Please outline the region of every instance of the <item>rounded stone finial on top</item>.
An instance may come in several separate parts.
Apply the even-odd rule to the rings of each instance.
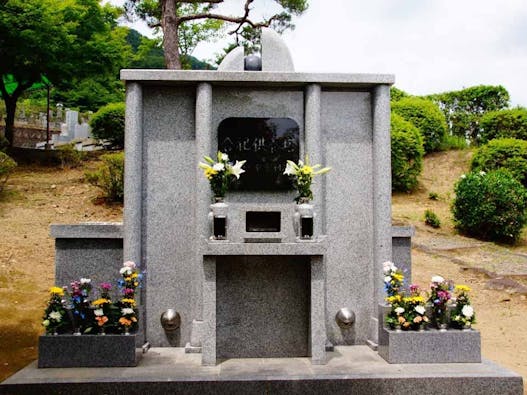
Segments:
[[[261,71],[262,69],[262,61],[260,57],[256,55],[250,55],[245,57],[244,62],[244,67],[245,71]]]
[[[294,72],[294,66],[291,53],[279,34],[270,28],[262,28],[261,35],[262,61],[262,70],[265,71],[288,72]]]

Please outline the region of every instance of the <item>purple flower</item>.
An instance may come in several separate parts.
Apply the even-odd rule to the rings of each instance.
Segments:
[[[104,282],[100,284],[100,288],[105,291],[109,291],[112,287],[112,284],[111,284],[107,282]]]

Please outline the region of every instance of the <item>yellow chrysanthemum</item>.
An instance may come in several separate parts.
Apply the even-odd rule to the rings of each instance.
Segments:
[[[128,298],[124,298],[120,301],[123,303],[126,303],[132,305],[134,305],[134,307],[136,303],[134,299]]]
[[[94,306],[98,306],[112,302],[108,299],[104,298],[100,298],[92,302],[92,303]]]
[[[471,288],[465,285],[456,285],[455,287],[455,291],[460,292],[470,292],[471,290]]]
[[[131,276],[132,279],[133,277],[133,279],[138,277],[138,274],[134,272]]]
[[[402,301],[402,299],[401,295],[393,295],[395,296],[390,296],[386,298],[386,301],[391,304]]]
[[[64,295],[64,291],[63,288],[55,286],[54,286],[50,288],[49,292],[54,295],[62,296]]]
[[[392,276],[394,279],[400,282],[403,281],[404,277],[405,276],[399,273],[394,273]]]

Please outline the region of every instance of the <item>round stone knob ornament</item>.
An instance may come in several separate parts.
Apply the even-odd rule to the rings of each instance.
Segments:
[[[173,309],[167,309],[166,311],[161,314],[161,324],[163,328],[166,332],[171,332],[175,331],[179,328],[181,323],[181,319],[180,314]]]
[[[249,55],[244,58],[244,70],[249,71],[261,71],[262,69],[262,60],[259,56],[255,55]]]
[[[337,313],[335,319],[339,327],[343,329],[348,329],[352,326],[355,321],[355,313],[351,310],[347,308],[341,308]]]

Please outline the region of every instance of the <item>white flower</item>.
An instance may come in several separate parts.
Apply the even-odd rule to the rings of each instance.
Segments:
[[[120,269],[120,273],[121,275],[125,274],[129,274],[128,275],[132,274],[132,269],[128,267],[123,267]]]
[[[400,314],[404,313],[405,309],[401,307],[398,307],[394,309],[395,313]]]
[[[385,283],[389,283],[391,281],[391,277],[390,276],[386,276],[384,279],[384,280]]]
[[[230,173],[236,177],[238,180],[240,176],[240,175],[246,171],[242,169],[242,166],[246,163],[245,159],[244,161],[236,161],[236,163],[232,166],[229,167],[229,169]]]
[[[418,314],[423,315],[425,312],[425,307],[421,305],[419,305],[414,308],[414,309]]]
[[[383,263],[383,270],[384,274],[389,274],[393,272],[397,271],[397,268],[392,261],[387,261]]]
[[[479,175],[482,176],[486,175],[486,172],[485,171],[481,171],[480,170]]]
[[[128,267],[132,269],[135,269],[136,268],[136,264],[135,263],[131,261],[128,261],[123,264],[123,267]]]
[[[462,309],[462,313],[466,318],[470,318],[473,316],[474,312],[473,307],[469,305],[464,305]]]
[[[215,163],[212,168],[214,168],[212,169],[219,172],[224,170],[225,169],[225,165],[222,163]]]
[[[95,309],[94,312],[95,316],[103,316],[104,314],[104,313],[103,309]]]
[[[465,173],[464,175],[463,173],[460,177],[461,179],[465,179],[466,177]]]
[[[49,316],[49,318],[58,322],[60,322],[62,317],[61,313],[56,311],[52,311],[48,316]]]
[[[91,279],[87,278],[81,278],[80,281],[81,284],[89,284],[91,283]]]
[[[285,170],[283,174],[286,175],[295,175],[296,173],[294,166],[294,165],[291,161],[287,161],[286,167]]]
[[[224,161],[228,161],[229,159],[228,155],[224,153],[222,153],[221,156],[220,160]]]
[[[446,280],[443,277],[436,275],[437,276],[433,276],[431,280],[434,283],[440,284],[444,282]]]
[[[131,308],[122,308],[121,311],[122,315],[127,315],[134,314],[134,310]]]

